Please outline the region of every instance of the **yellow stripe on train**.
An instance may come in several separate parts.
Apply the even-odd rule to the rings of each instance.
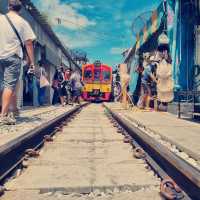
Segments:
[[[100,92],[111,92],[111,85],[109,84],[85,84],[84,88],[83,89],[84,92],[92,92],[94,90],[100,90]]]

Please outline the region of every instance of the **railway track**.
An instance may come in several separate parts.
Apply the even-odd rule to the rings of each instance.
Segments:
[[[128,137],[129,141],[132,145],[141,149],[145,152],[146,157],[144,159],[149,163],[152,168],[159,176],[163,180],[161,184],[169,180],[175,181],[176,183],[185,194],[183,196],[188,199],[193,199],[197,200],[200,199],[200,173],[199,169],[190,164],[183,159],[178,156],[163,145],[158,142],[153,138],[147,135],[145,131],[141,131],[143,127],[135,127],[129,119],[122,116],[115,112],[110,109],[105,105],[106,109],[119,125],[123,127],[128,133],[125,137]],[[173,186],[173,190],[175,189]]]
[[[45,137],[49,136],[53,136],[59,128],[60,125],[62,125],[61,123],[65,121],[66,120],[85,106],[87,104],[83,104],[83,105],[79,107],[75,107],[75,108],[59,116],[45,124],[41,125],[35,129],[28,132],[6,144],[0,147],[0,164],[1,162],[0,171],[0,182],[2,183],[9,174],[21,164],[24,159],[25,151],[28,149],[34,149],[36,150],[44,144],[44,141]]]
[[[24,199],[29,200],[39,199],[43,200],[50,199],[72,200],[83,199],[111,199],[115,200],[128,199],[151,199],[155,200],[160,199],[192,199],[196,200],[200,199],[199,190],[199,171],[178,158],[173,154],[157,143],[133,127],[129,121],[124,119],[116,113],[107,108],[103,108],[100,104],[91,104],[86,107],[77,115],[75,115],[81,108],[75,108],[70,112],[27,134],[3,148],[0,149],[0,159],[2,164],[0,170],[0,179],[3,186],[1,191],[6,193],[1,199],[20,200]],[[13,179],[12,177],[13,171],[20,172],[20,176]]]

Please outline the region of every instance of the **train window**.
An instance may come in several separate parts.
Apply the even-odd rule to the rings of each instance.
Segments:
[[[84,71],[84,79],[91,79],[92,77],[92,71],[87,69],[87,70]]]
[[[110,79],[110,74],[111,76],[110,71],[103,71],[103,80],[105,81],[109,81]]]
[[[95,69],[94,72],[94,81],[99,81],[100,79],[100,73],[101,75],[100,70],[101,69]]]

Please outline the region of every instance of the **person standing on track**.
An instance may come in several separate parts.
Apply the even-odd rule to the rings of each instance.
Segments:
[[[80,104],[80,100],[83,84],[83,83],[81,79],[81,75],[80,75],[79,71],[75,70],[77,71],[73,72],[70,78],[71,87],[72,89],[73,103],[77,103]]]
[[[66,104],[72,105],[71,104],[71,100],[72,102],[71,96],[72,98],[71,89],[70,79],[71,73],[71,69],[69,68],[68,67],[65,71],[64,75],[65,79],[65,83],[66,95],[66,100],[65,98]]]
[[[0,22],[1,26],[0,33],[0,41],[1,45],[0,52],[0,88],[3,92],[2,97],[2,108],[0,120],[0,124],[8,125],[12,125],[16,123],[15,117],[9,117],[8,114],[9,107],[14,104],[16,104],[16,88],[18,80],[19,80],[21,64],[22,64],[23,52],[25,51],[27,55],[27,61],[31,69],[34,70],[34,60],[33,41],[36,37],[29,24],[23,18],[18,15],[22,7],[22,4],[20,0],[9,0],[8,5],[9,5],[8,9],[10,9],[6,15],[0,15]]]
[[[65,77],[64,68],[61,66],[58,70],[58,92],[60,100],[62,106],[65,106],[66,102],[65,104],[65,98],[67,91],[66,93],[65,82]]]
[[[52,82],[52,89],[54,90],[52,102],[52,105],[57,105],[55,104],[59,103],[59,97],[58,88],[59,84],[58,75],[58,69],[56,69]]]

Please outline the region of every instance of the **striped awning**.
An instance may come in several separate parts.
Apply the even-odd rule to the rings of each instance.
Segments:
[[[152,14],[150,18],[146,23],[144,27],[142,29],[137,35],[136,40],[136,50],[137,50],[147,41],[150,36],[158,30],[161,23],[161,21],[164,15],[163,3],[161,3],[156,10],[152,12]]]

